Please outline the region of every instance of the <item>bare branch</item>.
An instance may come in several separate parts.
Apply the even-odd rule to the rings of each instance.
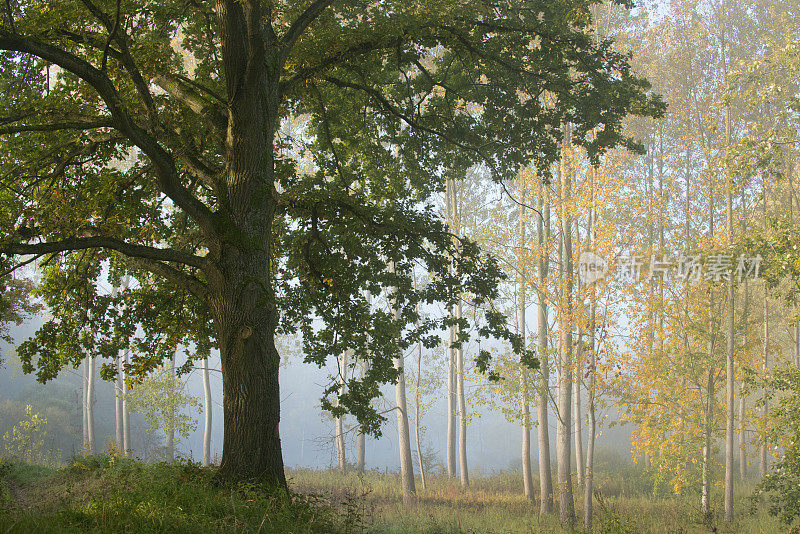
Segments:
[[[82,120],[58,122],[45,124],[29,125],[23,125],[0,127],[0,135],[21,133],[26,132],[49,132],[63,130],[88,130],[106,127],[113,127],[113,121],[110,117],[93,120]]]

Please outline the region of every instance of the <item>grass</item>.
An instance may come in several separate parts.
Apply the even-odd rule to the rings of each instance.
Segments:
[[[291,486],[297,491],[318,493],[328,498],[333,506],[358,506],[365,525],[360,531],[371,533],[564,533],[570,531],[561,527],[556,515],[540,515],[538,504],[526,499],[521,490],[521,475],[513,472],[505,472],[473,479],[468,490],[462,490],[457,482],[440,476],[428,477],[426,490],[422,490],[417,480],[417,503],[410,507],[403,506],[398,475],[375,472],[340,474],[334,471],[290,470],[288,474]],[[596,475],[595,486],[599,492],[594,501],[594,521],[592,533],[688,533],[731,532],[771,534],[788,532],[787,527],[761,509],[751,514],[748,506],[753,485],[739,486],[736,493],[737,517],[733,524],[725,525],[721,519],[722,490],[716,489],[711,499],[716,506],[714,519],[709,523],[703,522],[697,496],[653,496],[647,479],[636,467],[625,467],[612,476]],[[579,527],[583,516],[583,492],[576,485],[573,489]],[[580,527],[574,532],[584,532]]]
[[[0,485],[3,489],[3,499],[0,503],[0,532],[21,533],[147,533],[156,532],[185,533],[331,533],[352,531],[353,520],[315,496],[305,496],[255,485],[243,485],[234,488],[217,486],[214,481],[215,470],[202,468],[192,463],[147,465],[115,456],[91,456],[75,459],[71,465],[57,470],[43,470],[39,467],[7,462],[0,463]]]
[[[418,487],[417,502],[409,507],[403,506],[398,475],[373,472],[340,474],[334,471],[287,470],[291,492],[250,485],[223,487],[214,484],[215,471],[186,461],[176,465],[139,463],[112,455],[77,458],[60,470],[0,460],[0,532],[23,533],[121,532],[220,533],[254,532],[267,533],[345,532],[378,533],[565,533],[555,515],[540,516],[537,504],[526,499],[520,490],[520,475],[511,471],[473,478],[468,490],[462,490],[456,482],[440,476],[429,477],[425,491]],[[621,465],[613,467],[614,476],[597,475],[594,532],[606,534],[625,533],[699,533],[718,532],[767,533],[788,532],[787,528],[762,510],[750,513],[747,503],[752,487],[737,487],[737,520],[729,526],[716,519],[707,524],[701,520],[696,497],[653,496],[647,477],[634,467]],[[582,494],[575,488],[576,515],[582,518]],[[717,490],[712,499],[717,506],[715,517],[720,518],[721,491]]]

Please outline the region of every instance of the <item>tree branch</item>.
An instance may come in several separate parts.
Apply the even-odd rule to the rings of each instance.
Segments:
[[[219,107],[210,103],[205,99],[194,89],[181,84],[178,79],[170,76],[159,75],[153,78],[153,82],[168,94],[182,103],[206,120],[212,125],[216,132],[224,138],[227,130],[227,119],[223,113],[221,113]]]
[[[87,130],[108,127],[113,127],[114,124],[112,118],[102,118],[95,120],[67,121],[35,125],[24,125],[0,127],[0,135],[21,133],[26,132],[50,132],[62,130]]]
[[[315,0],[293,23],[282,39],[284,50],[282,57],[281,66],[296,42],[302,34],[315,19],[328,7],[332,4],[334,0]]]
[[[135,123],[124,106],[121,98],[108,76],[85,60],[35,38],[14,34],[0,28],[0,49],[31,54],[56,64],[79,77],[91,86],[100,96],[108,108],[114,120],[114,127],[124,135],[142,151],[153,163],[161,190],[178,206],[186,212],[209,236],[217,234],[210,209],[187,190],[181,183],[173,158],[150,134]]]
[[[116,238],[101,236],[92,236],[90,237],[75,237],[56,241],[36,243],[10,243],[0,244],[0,254],[13,255],[23,255],[32,254],[37,255],[99,248],[118,251],[126,256],[165,262],[177,263],[201,269],[207,265],[204,258],[170,248],[159,248],[129,243]]]

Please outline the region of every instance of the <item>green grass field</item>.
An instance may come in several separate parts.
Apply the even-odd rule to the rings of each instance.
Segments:
[[[537,504],[526,500],[520,490],[520,477],[513,472],[474,477],[468,490],[462,490],[456,481],[430,476],[425,490],[418,487],[417,503],[403,507],[398,476],[374,472],[341,474],[332,471],[288,470],[291,493],[270,490],[258,486],[218,487],[214,480],[214,469],[203,469],[191,463],[146,465],[112,456],[77,458],[67,467],[51,469],[6,461],[0,462],[0,532],[26,533],[97,532],[220,532],[262,532],[469,533],[560,533],[569,531],[561,528],[555,516],[540,516]],[[749,511],[751,486],[739,485],[737,519],[731,526],[716,520],[706,524],[701,520],[696,496],[653,496],[645,477],[634,468],[622,466],[614,476],[598,475],[594,533],[679,533],[722,532],[767,533],[790,532],[789,528],[762,510]],[[582,518],[582,494],[576,486],[576,513]],[[717,506],[722,496],[719,491],[713,495]]]

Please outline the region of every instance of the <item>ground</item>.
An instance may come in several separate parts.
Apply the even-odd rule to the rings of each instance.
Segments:
[[[0,460],[0,532],[24,533],[43,532],[135,532],[139,534],[153,532],[263,532],[464,533],[564,533],[555,516],[539,516],[538,505],[521,495],[519,474],[511,472],[488,475],[475,474],[468,491],[442,476],[429,477],[426,490],[419,488],[417,504],[404,508],[396,474],[371,472],[360,475],[354,472],[343,476],[334,471],[288,470],[291,492],[276,491],[253,485],[234,488],[216,485],[214,468],[204,469],[192,463],[146,465],[113,456],[77,457],[70,465],[56,469]],[[633,468],[619,468],[613,476],[597,476],[599,492],[595,495],[596,517],[593,533],[688,533],[721,532],[764,533],[789,532],[788,528],[762,511],[750,512],[749,499],[753,485],[739,484],[737,521],[729,527],[717,520],[705,524],[701,519],[695,496],[653,496],[644,474]],[[719,504],[722,494],[713,495]],[[581,505],[576,512],[582,517]]]

